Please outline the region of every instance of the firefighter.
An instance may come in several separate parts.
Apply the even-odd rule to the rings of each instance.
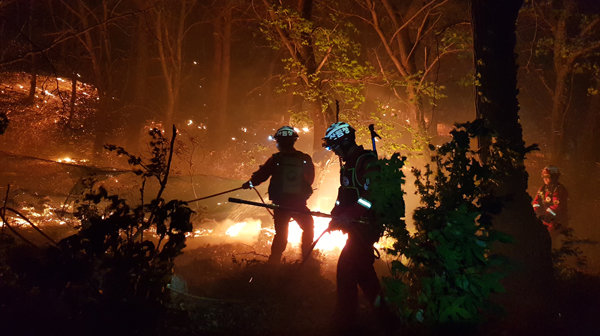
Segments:
[[[532,204],[537,217],[543,222],[552,236],[561,230],[566,228],[568,216],[567,211],[567,202],[568,194],[566,188],[558,181],[560,174],[559,168],[552,166],[547,166],[542,170],[541,175],[544,183],[537,192]]]
[[[278,152],[274,154],[252,174],[251,179],[243,184],[241,188],[248,189],[257,186],[271,177],[268,192],[271,201],[285,209],[274,209],[274,218],[275,234],[271,248],[270,263],[279,263],[287,244],[289,221],[293,218],[303,231],[301,246],[303,255],[307,255],[314,237],[314,222],[306,203],[313,191],[312,186],[315,174],[312,160],[309,155],[295,149],[294,145],[299,136],[291,126],[284,126],[279,128],[274,136]]]
[[[379,308],[383,306],[381,286],[373,265],[375,260],[375,251],[373,244],[379,239],[381,232],[375,228],[369,201],[369,180],[365,175],[375,169],[368,165],[377,160],[376,154],[356,144],[355,139],[355,131],[349,124],[342,122],[335,122],[326,131],[323,146],[332,151],[339,156],[343,164],[340,173],[340,183],[336,204],[331,212],[333,218],[330,224],[330,229],[339,229],[348,234],[347,242],[340,255],[337,266],[337,300],[334,318],[334,326],[338,332],[345,334],[352,333],[358,305],[358,286],[362,289],[369,303],[375,308]]]

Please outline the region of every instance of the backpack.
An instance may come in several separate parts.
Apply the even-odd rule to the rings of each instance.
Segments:
[[[272,175],[268,191],[270,199],[274,201],[278,201],[285,198],[306,200],[312,193],[311,185],[305,180],[305,170],[309,169],[307,159],[311,160],[301,153],[288,154],[278,153],[274,155],[275,163],[276,167]]]

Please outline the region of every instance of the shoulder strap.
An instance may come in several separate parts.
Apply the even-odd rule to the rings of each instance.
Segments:
[[[367,150],[365,150],[357,159],[356,161],[355,168],[353,171],[353,178],[358,186],[363,187],[363,185],[359,179],[358,180],[357,171],[360,167],[361,169],[360,165],[362,160],[368,158],[369,156],[373,157],[377,160],[377,156],[373,151]]]

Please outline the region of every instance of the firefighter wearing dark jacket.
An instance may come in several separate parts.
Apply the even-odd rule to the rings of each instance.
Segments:
[[[368,165],[378,159],[373,151],[367,150],[355,143],[355,131],[348,123],[338,122],[333,124],[327,129],[323,145],[340,157],[343,162],[340,174],[340,183],[336,204],[331,212],[333,218],[330,224],[330,229],[339,229],[348,234],[347,242],[340,255],[337,267],[337,302],[334,318],[338,328],[352,328],[358,305],[358,287],[360,287],[368,300],[374,308],[382,306],[381,286],[373,265],[375,256],[373,244],[380,238],[380,232],[373,227],[372,215],[368,199],[369,181],[365,176],[373,168]]]
[[[279,263],[287,244],[289,221],[293,218],[303,231],[302,236],[302,255],[307,255],[314,237],[314,222],[306,203],[312,192],[312,184],[315,176],[313,162],[309,155],[295,149],[294,144],[298,137],[297,133],[291,126],[282,126],[274,136],[279,152],[274,154],[251,176],[250,180],[241,186],[246,189],[251,188],[260,184],[271,177],[268,192],[271,201],[285,209],[274,209],[274,217],[275,235],[273,240],[269,262],[274,263]],[[288,210],[293,209],[297,211]]]
[[[541,173],[544,183],[537,192],[532,204],[537,217],[541,219],[543,223],[551,234],[557,233],[560,230],[566,228],[568,216],[567,209],[567,204],[568,194],[566,188],[558,181],[560,174],[559,168],[552,166],[548,166],[543,169]]]

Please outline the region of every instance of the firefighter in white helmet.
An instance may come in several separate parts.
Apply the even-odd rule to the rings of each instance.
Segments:
[[[335,326],[342,334],[351,333],[355,322],[358,304],[358,288],[360,287],[371,305],[380,312],[385,308],[380,283],[374,268],[375,252],[373,245],[380,237],[382,232],[375,227],[369,200],[369,179],[365,176],[370,172],[377,170],[370,164],[377,161],[377,156],[373,151],[365,149],[355,143],[355,129],[345,122],[336,122],[329,126],[323,139],[323,147],[333,151],[343,162],[340,173],[340,185],[335,207],[330,211],[333,217],[329,228],[341,230],[349,235],[347,241],[340,255],[337,267],[337,302],[334,317]]]
[[[275,235],[273,240],[269,262],[274,263],[279,263],[287,244],[289,221],[293,218],[303,231],[301,241],[303,255],[308,255],[314,236],[314,222],[306,203],[313,191],[312,186],[315,175],[313,162],[309,155],[295,149],[294,145],[299,136],[291,126],[284,126],[278,129],[274,137],[279,152],[274,154],[252,174],[250,180],[244,183],[241,187],[248,189],[258,185],[270,178],[268,193],[271,201],[285,209],[274,209],[274,217]],[[297,210],[291,212],[289,209]]]

